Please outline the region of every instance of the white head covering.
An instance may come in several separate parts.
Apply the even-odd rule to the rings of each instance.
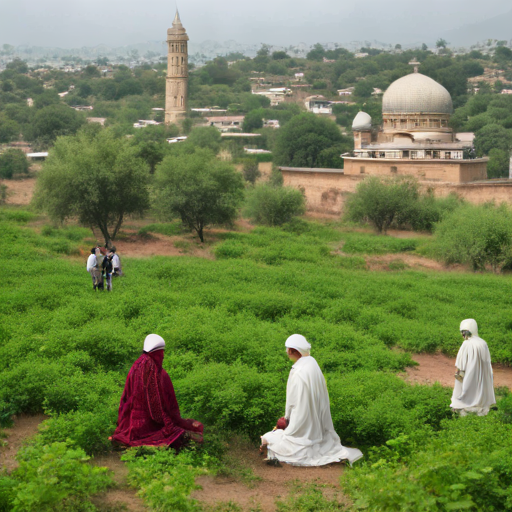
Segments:
[[[471,332],[472,336],[478,336],[478,329],[476,321],[473,319],[466,319],[461,322],[460,327],[460,331],[466,330],[470,332]]]
[[[144,352],[153,352],[159,350],[163,350],[165,347],[165,343],[164,339],[160,336],[156,334],[150,334],[145,338],[144,345],[144,349],[143,347]]]
[[[293,334],[286,340],[285,345],[288,348],[292,348],[298,350],[302,356],[308,356],[311,349],[311,345],[307,341],[305,337],[299,334]]]

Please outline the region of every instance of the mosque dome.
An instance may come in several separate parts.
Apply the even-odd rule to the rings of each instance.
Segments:
[[[372,120],[370,115],[360,110],[356,116],[353,121],[352,126],[352,130],[355,131],[370,130],[371,128]]]
[[[450,94],[443,86],[431,78],[420,73],[413,73],[400,78],[391,84],[383,95],[382,114],[451,114],[453,110],[452,101]]]

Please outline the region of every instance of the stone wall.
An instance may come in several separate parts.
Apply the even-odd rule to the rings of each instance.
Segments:
[[[346,175],[343,170],[325,169],[293,168],[281,167],[284,185],[293,187],[302,191],[306,198],[308,211],[335,214],[342,214],[347,194],[354,192],[358,185],[367,175]],[[432,188],[436,196],[442,197],[455,193],[466,200],[476,204],[492,201],[499,203],[504,202],[512,204],[512,180],[490,180],[486,182],[464,183],[446,183],[420,180],[420,184],[426,188]]]

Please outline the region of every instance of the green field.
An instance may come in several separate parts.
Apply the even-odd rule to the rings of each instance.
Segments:
[[[225,433],[238,433],[256,441],[283,413],[289,364],[284,349],[285,338],[296,331],[306,336],[328,382],[334,425],[344,444],[363,449],[367,461],[344,473],[343,488],[355,501],[354,507],[369,510],[511,510],[511,473],[505,461],[512,456],[510,443],[511,393],[501,390],[498,410],[483,418],[453,418],[449,407],[451,391],[440,386],[410,386],[395,374],[413,362],[408,352],[444,352],[453,356],[460,346],[459,321],[470,316],[478,320],[481,336],[488,342],[494,362],[512,363],[511,277],[503,275],[404,270],[381,272],[367,270],[363,255],[410,252],[422,245],[423,239],[396,239],[351,231],[336,224],[328,225],[298,221],[281,228],[256,228],[251,233],[226,232],[214,247],[215,260],[184,257],[122,258],[126,277],[114,280],[114,293],[93,293],[80,249],[90,232],[79,227],[34,229],[30,213],[5,209],[0,211],[0,291],[0,420],[5,426],[13,414],[45,411],[51,418],[31,445],[30,460],[45,460],[49,452],[84,450],[89,456],[111,450],[107,439],[115,427],[118,404],[128,369],[140,353],[144,337],[153,331],[164,337],[167,347],[164,365],[172,378],[183,415],[204,421],[211,440],[204,449],[175,456],[165,451],[135,457],[129,454],[132,480],[153,510],[200,510],[188,497],[194,475],[222,467],[221,439]],[[95,510],[76,507],[75,496],[85,508],[88,497],[108,485],[106,474],[90,475],[91,486],[54,499],[61,505],[28,504],[27,489],[36,494],[47,484],[31,475],[26,461],[12,476],[0,476],[0,510]],[[185,475],[170,491],[166,481],[176,474]],[[174,234],[177,230],[156,225],[155,231]],[[313,510],[305,499],[305,505],[296,504],[294,510]],[[80,456],[70,457],[68,476]]]

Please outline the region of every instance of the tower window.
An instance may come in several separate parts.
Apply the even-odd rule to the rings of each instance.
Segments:
[[[181,62],[182,66],[184,62],[184,58],[182,57],[181,57]]]

